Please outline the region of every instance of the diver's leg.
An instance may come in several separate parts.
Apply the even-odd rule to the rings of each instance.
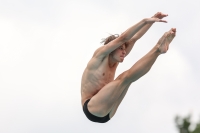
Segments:
[[[111,117],[113,116],[126,93],[131,83],[137,80],[148,72],[152,66],[159,55],[166,52],[170,43],[173,39],[175,36],[176,31],[175,29],[171,29],[162,36],[159,40],[157,44],[153,47],[151,51],[150,51],[143,57],[138,61],[128,70],[119,75],[115,80],[111,82],[106,85],[94,96],[93,96],[88,104],[88,109],[92,114],[97,116],[102,117],[106,115],[111,112]]]

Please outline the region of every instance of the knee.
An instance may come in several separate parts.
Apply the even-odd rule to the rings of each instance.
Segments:
[[[119,75],[116,79],[121,81],[122,82],[126,82],[130,81],[131,78],[128,70]]]
[[[126,83],[131,83],[137,81],[141,76],[139,75],[145,75],[141,73],[136,73],[134,74],[129,71],[131,70],[128,70],[122,73],[122,74],[117,77],[117,79],[121,81],[122,82],[128,84]]]

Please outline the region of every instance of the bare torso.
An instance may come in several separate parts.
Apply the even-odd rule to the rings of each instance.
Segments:
[[[118,63],[116,63],[113,67],[109,67],[109,56],[107,56],[102,60],[100,60],[94,57],[90,60],[87,66],[84,71],[82,76],[81,87],[81,94],[82,100],[81,98],[82,105],[84,104],[86,100],[91,98],[101,90],[105,85],[114,80],[114,78],[117,66],[118,66]]]

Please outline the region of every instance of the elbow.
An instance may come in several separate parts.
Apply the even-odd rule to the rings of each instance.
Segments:
[[[129,37],[123,33],[119,36],[119,38],[121,41],[122,42],[126,42],[130,40],[130,37]]]

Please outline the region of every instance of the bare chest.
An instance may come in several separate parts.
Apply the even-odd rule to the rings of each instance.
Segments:
[[[82,101],[83,103],[85,99],[88,99],[95,95],[99,91],[107,84],[114,80],[116,69],[118,64],[113,67],[109,67],[108,62],[109,61],[105,59],[102,63],[100,63],[98,67],[95,70],[94,68],[92,69],[86,68],[83,74],[82,78],[81,87],[82,97]],[[94,62],[93,64],[95,64]]]
[[[114,68],[102,67],[103,68],[100,67],[96,72],[96,77],[99,82],[101,79],[101,83],[106,84],[114,80],[115,73],[115,69]]]

